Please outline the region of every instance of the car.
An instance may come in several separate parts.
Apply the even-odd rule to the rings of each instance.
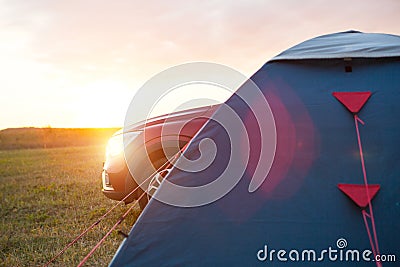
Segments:
[[[102,172],[102,191],[105,196],[111,199],[120,201],[124,199],[125,204],[129,203],[139,199],[139,204],[142,209],[146,206],[151,196],[150,192],[156,190],[162,179],[169,170],[170,166],[167,162],[171,159],[171,155],[177,154],[195,135],[208,120],[211,115],[217,110],[220,104],[189,109],[155,117],[132,125],[119,130],[109,139],[106,148],[106,154]],[[138,186],[139,183],[141,185],[140,189],[131,194],[128,198],[123,199]],[[146,190],[146,197],[140,197]],[[153,175],[153,181],[147,178]],[[157,173],[153,174],[156,169]]]

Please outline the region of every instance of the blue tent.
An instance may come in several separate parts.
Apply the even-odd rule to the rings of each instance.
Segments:
[[[400,36],[349,31],[321,36],[304,42],[285,51],[268,62],[250,78],[261,89],[269,104],[275,120],[277,142],[274,160],[265,180],[254,192],[249,192],[249,185],[259,158],[262,139],[272,129],[260,129],[249,106],[235,93],[226,103],[241,117],[250,136],[250,158],[246,169],[237,185],[224,197],[207,205],[187,208],[168,205],[154,199],[147,206],[118,250],[110,266],[357,266],[399,266],[400,252]],[[191,142],[185,153],[186,157],[194,159],[199,156],[198,145],[203,138],[211,138],[216,142],[218,152],[212,164],[202,171],[190,173],[174,168],[167,179],[175,184],[190,186],[209,183],[225,169],[231,148],[229,138],[221,125],[211,119]],[[378,254],[382,256],[382,263],[373,262]],[[237,92],[249,90],[245,83]],[[162,185],[158,192],[167,193]],[[251,99],[256,107],[258,98]],[[213,116],[217,116],[224,110],[218,110]],[[392,254],[397,257],[395,263]]]

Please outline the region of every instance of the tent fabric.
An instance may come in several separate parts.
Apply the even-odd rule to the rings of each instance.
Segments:
[[[372,95],[357,115],[366,123],[360,128],[364,151],[369,183],[380,185],[380,193],[374,197],[373,206],[377,233],[381,253],[400,255],[400,156],[398,142],[400,138],[400,104],[400,61],[397,57],[377,58],[378,53],[388,55],[400,49],[400,37],[383,35],[348,32],[317,39],[320,46],[328,49],[315,49],[306,42],[299,45],[300,56],[317,54],[320,50],[323,58],[334,56],[358,57],[361,51],[365,58],[352,59],[353,72],[345,72],[343,59],[317,60],[297,60],[275,60],[292,57],[293,48],[267,63],[250,78],[262,91],[269,103],[275,119],[277,138],[276,153],[272,167],[266,179],[258,190],[249,194],[248,187],[260,153],[259,147],[263,137],[270,129],[258,129],[254,115],[248,106],[235,93],[225,104],[230,106],[242,120],[250,136],[250,158],[246,170],[238,184],[225,197],[202,207],[186,208],[171,206],[152,199],[142,213],[115,255],[109,266],[261,266],[375,266],[374,262],[358,261],[338,262],[325,257],[318,261],[279,261],[276,257],[263,260],[257,257],[273,250],[299,250],[312,249],[319,252],[330,247],[338,250],[339,240],[346,240],[348,248],[363,250],[371,248],[359,207],[351,203],[336,186],[340,184],[363,184],[363,178],[353,116],[331,93],[338,92],[361,92],[370,91]],[[221,125],[211,119],[194,138],[184,153],[187,158],[195,159],[199,156],[198,145],[203,138],[210,138],[215,141],[218,152],[212,164],[201,172],[189,173],[175,168],[166,179],[174,183],[186,186],[194,186],[211,182],[224,170],[230,155],[229,137]],[[245,84],[237,90],[251,96],[253,92]],[[342,41],[337,53],[333,53],[337,38]],[[342,50],[347,46],[344,40],[349,40],[349,47],[364,47],[360,49]],[[258,108],[258,99],[253,97],[251,105]],[[398,266],[398,262],[388,262],[384,266]],[[213,116],[224,116],[218,109]],[[386,42],[391,49],[382,49]],[[305,48],[312,49],[309,54]],[[317,42],[313,38],[310,44]]]
[[[400,40],[400,36],[386,34],[370,33],[364,33],[356,31],[349,31],[345,32],[330,34],[321,36],[308,40],[293,47],[283,52],[272,59],[271,61],[282,60],[320,59],[347,58],[371,58],[394,57],[400,56],[400,49],[399,45]]]
[[[340,101],[349,111],[353,113],[357,113],[360,111],[371,95],[371,93],[369,92],[334,92],[332,95]]]
[[[352,200],[353,200],[355,204],[361,208],[366,208],[378,192],[381,186],[377,185],[369,185],[367,186],[369,194],[367,194],[366,187],[365,185],[361,184],[338,184],[338,188],[346,195]]]

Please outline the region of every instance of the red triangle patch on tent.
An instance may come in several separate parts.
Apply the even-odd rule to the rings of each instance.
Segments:
[[[368,199],[367,193],[365,185],[355,184],[338,184],[338,188],[351,199],[360,207],[365,209],[375,196],[379,190],[381,186],[376,184],[372,185],[368,185],[368,187],[369,195],[370,199]]]
[[[331,94],[344,105],[350,112],[354,113],[358,113],[367,101],[371,95],[371,92],[367,91],[368,92],[335,92]]]

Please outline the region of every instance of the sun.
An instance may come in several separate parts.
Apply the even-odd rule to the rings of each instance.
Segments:
[[[124,122],[125,113],[130,102],[134,94],[134,89],[130,88],[123,82],[112,80],[103,80],[94,82],[78,88],[77,93],[76,100],[71,103],[74,110],[76,127],[92,128],[115,127],[122,127]]]

